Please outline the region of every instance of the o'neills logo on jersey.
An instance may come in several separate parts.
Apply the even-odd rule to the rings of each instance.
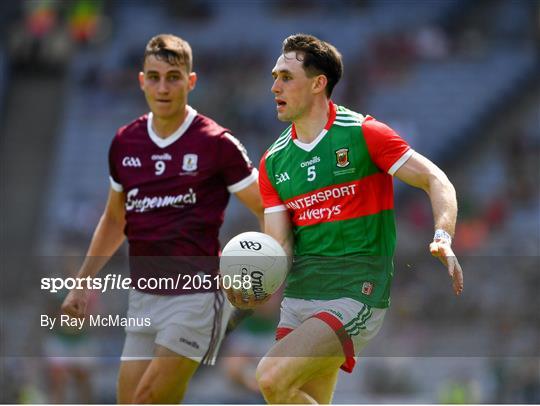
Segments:
[[[160,161],[158,160],[164,161],[168,161],[172,160],[172,156],[168,153],[163,153],[165,154],[155,154],[151,156],[151,160],[156,161]]]
[[[313,165],[320,162],[321,160],[319,156],[314,156],[313,158],[308,161],[302,162],[300,165],[302,168]]]
[[[126,196],[126,201],[125,205],[126,211],[145,212],[154,209],[168,207],[182,208],[187,204],[196,204],[196,194],[191,187],[189,188],[187,193],[171,196],[172,195],[160,196],[145,196],[141,198],[137,198],[140,189],[136,188],[129,191]]]

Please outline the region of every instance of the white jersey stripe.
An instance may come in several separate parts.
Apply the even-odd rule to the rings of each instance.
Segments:
[[[258,180],[258,172],[257,168],[254,168],[249,176],[243,179],[238,182],[228,186],[227,187],[228,190],[230,194],[236,193],[244,189],[250,185],[254,182]]]
[[[345,127],[354,126],[361,126],[362,124],[362,123],[358,121],[350,122],[340,122],[336,121],[332,124]]]
[[[228,132],[223,135],[227,138],[236,146],[241,153],[244,160],[247,164],[251,164],[251,161],[248,156],[245,148],[239,140],[235,137],[229,133]]]
[[[292,126],[290,126],[287,130],[280,135],[277,140],[278,141],[286,137],[291,134],[292,130]]]
[[[123,192],[123,185],[117,182],[110,176],[109,177],[111,188],[117,192]]]
[[[284,211],[288,210],[287,209],[285,205],[281,205],[277,206],[271,207],[265,209],[264,212],[266,214],[279,212]]]
[[[359,113],[349,112],[346,113],[344,112],[336,114],[336,117],[339,118],[351,117],[365,119],[363,118],[367,117]]]
[[[271,149],[273,149],[277,147],[287,140],[288,136],[289,138],[292,131],[292,129],[289,129],[287,132],[280,136],[272,146]]]
[[[286,147],[290,141],[292,139],[290,135],[286,138],[285,140],[278,145],[275,145],[268,151],[267,156],[269,156],[274,153]]]
[[[409,149],[389,168],[388,173],[389,174],[393,176],[398,169],[413,155],[415,151],[411,149]]]
[[[342,115],[337,115],[336,118],[336,120],[349,121],[353,121],[358,120],[362,121],[366,118],[365,117],[360,115],[356,116],[350,115],[346,115],[340,116]]]

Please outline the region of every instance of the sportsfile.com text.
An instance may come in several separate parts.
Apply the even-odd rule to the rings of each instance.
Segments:
[[[66,278],[54,277],[45,277],[41,278],[41,290],[46,290],[51,293],[55,293],[63,289],[96,290],[103,292],[110,290],[126,290],[130,289],[151,290],[173,289],[196,290],[211,290],[217,287],[222,287],[226,289],[251,289],[251,277],[248,275],[221,275],[179,274],[175,277],[151,278],[139,278],[134,283],[130,277],[124,277],[118,274],[108,274],[103,277],[89,277],[78,278],[70,277]]]

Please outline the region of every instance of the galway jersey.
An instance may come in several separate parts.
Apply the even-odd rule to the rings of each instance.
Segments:
[[[294,262],[288,277],[284,296],[297,298],[330,300],[342,297],[349,297],[375,307],[384,308],[389,306],[390,287],[393,274],[393,257],[396,241],[396,231],[394,215],[392,175],[414,153],[407,143],[390,128],[371,117],[362,115],[330,102],[330,116],[325,128],[313,142],[306,144],[297,139],[294,124],[284,131],[264,154],[260,165],[259,182],[266,213],[288,210],[293,225],[294,239]]]
[[[248,157],[244,148],[226,129],[187,106],[188,113],[184,122],[172,135],[165,139],[159,138],[152,129],[152,114],[144,115],[118,131],[112,142],[109,152],[110,182],[114,190],[125,193],[125,233],[129,243],[131,279],[178,276],[186,262],[195,261],[197,265],[190,264],[189,270],[213,274],[217,273],[217,258],[220,249],[218,235],[230,194],[242,190],[257,179],[257,173]],[[198,291],[192,286],[186,286],[183,290],[181,284],[176,284],[174,289],[165,289],[156,293],[192,293]]]

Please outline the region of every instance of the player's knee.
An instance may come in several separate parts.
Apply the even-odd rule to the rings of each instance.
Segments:
[[[134,404],[147,404],[166,403],[170,403],[170,396],[157,388],[151,383],[141,385],[141,383],[134,394],[133,401]]]
[[[152,389],[150,385],[146,385],[142,386],[139,386],[136,391],[132,399],[132,403],[137,404],[146,404],[157,403],[157,397],[155,393]]]
[[[176,385],[172,388],[157,387],[151,383],[141,385],[140,383],[131,402],[135,404],[157,404],[174,403],[178,404],[182,401],[187,385]]]
[[[133,390],[134,385],[130,385],[126,380],[120,377],[117,382],[117,404],[129,404],[133,403],[133,399],[134,395]]]
[[[290,403],[289,401],[291,389],[286,381],[283,377],[279,363],[265,358],[258,365],[256,373],[256,378],[261,392],[266,400],[271,404]]]

